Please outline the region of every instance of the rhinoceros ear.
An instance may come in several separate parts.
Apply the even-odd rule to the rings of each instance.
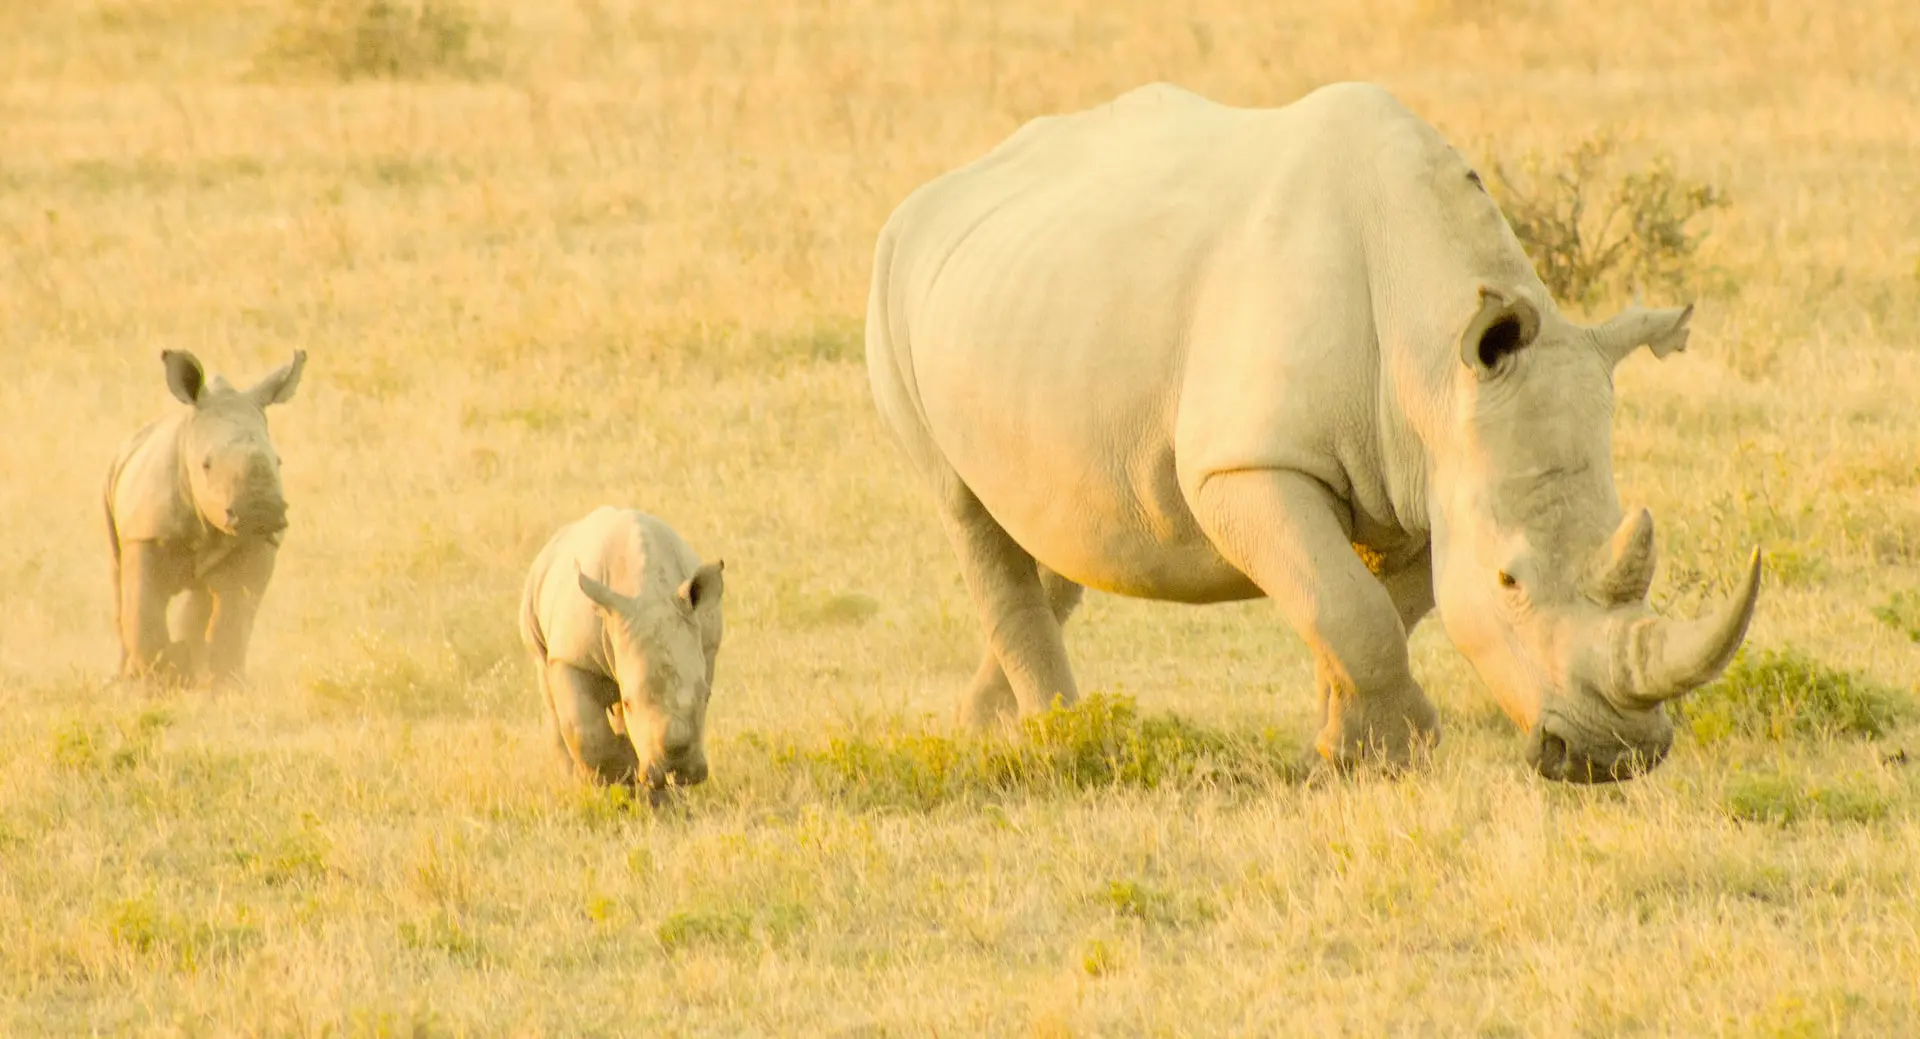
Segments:
[[[1540,331],[1540,315],[1531,302],[1517,295],[1510,297],[1496,289],[1484,286],[1480,290],[1480,306],[1461,337],[1460,350],[1462,362],[1484,379],[1503,370],[1504,362],[1534,341]]]
[[[284,403],[291,399],[300,381],[307,355],[304,350],[296,350],[291,362],[265,377],[246,393],[262,408],[270,405]]]
[[[701,566],[678,590],[676,596],[683,609],[689,613],[717,607],[724,593],[724,582],[723,578],[724,560],[717,560],[713,563]]]
[[[190,351],[164,350],[161,355],[168,387],[176,398],[187,404],[196,404],[205,386],[205,374],[202,365]]]
[[[618,614],[631,608],[630,600],[600,581],[585,574],[580,568],[577,559],[574,566],[578,583],[583,593],[598,607],[608,612]]]
[[[1684,350],[1688,340],[1692,306],[1651,310],[1641,308],[1636,304],[1591,331],[1595,345],[1608,360],[1610,366],[1614,366],[1642,345],[1648,346],[1658,358],[1664,358],[1673,352]]]

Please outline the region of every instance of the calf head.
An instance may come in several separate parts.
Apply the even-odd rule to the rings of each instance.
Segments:
[[[650,790],[699,784],[707,779],[708,769],[704,745],[704,726],[720,634],[723,560],[702,566],[668,595],[645,588],[630,597],[583,573],[578,574],[578,584],[602,618],[621,698],[618,713],[639,761],[637,780]]]
[[[169,350],[162,353],[168,385],[174,395],[194,410],[180,431],[179,451],[185,484],[197,511],[206,524],[229,535],[266,536],[285,529],[287,508],[280,481],[280,460],[271,443],[264,408],[289,400],[297,388],[306,358],[305,351],[296,351],[291,362],[242,392],[217,375],[209,382],[199,360],[190,352]]]
[[[1661,357],[1685,346],[1691,309],[1644,310],[1636,306],[1598,327],[1579,327],[1522,299],[1483,288],[1480,307],[1462,337],[1452,430],[1434,453],[1431,493],[1436,597],[1445,628],[1513,720],[1529,734],[1529,760],[1547,778],[1601,783],[1635,776],[1661,761],[1672,743],[1672,728],[1662,704],[1712,680],[1728,664],[1743,639],[1757,600],[1760,562],[1756,549],[1730,602],[1697,621],[1673,621],[1656,616],[1645,601],[1656,563],[1652,517],[1644,508],[1622,515],[1611,470],[1612,369],[1642,344]]]

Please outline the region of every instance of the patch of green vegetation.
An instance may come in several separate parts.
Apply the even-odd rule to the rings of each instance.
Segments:
[[[399,922],[398,933],[402,945],[410,949],[440,954],[456,962],[468,965],[477,965],[485,959],[485,949],[463,914],[439,906],[420,919]]]
[[[804,908],[791,902],[775,901],[756,907],[738,906],[708,906],[676,911],[664,918],[656,928],[655,935],[664,950],[673,953],[699,946],[742,947],[761,943],[778,946],[786,942],[805,926],[809,915]]]
[[[1092,897],[1095,902],[1104,905],[1116,915],[1158,925],[1177,925],[1190,922],[1204,922],[1213,918],[1215,909],[1210,901],[1200,896],[1183,896],[1170,890],[1137,880],[1121,879],[1110,881]]]
[[[106,930],[117,942],[145,958],[159,959],[178,972],[192,972],[208,964],[236,958],[258,941],[258,933],[245,906],[237,909],[231,921],[190,920],[164,905],[152,890],[135,897],[117,901],[104,906],[99,914]]]
[[[272,836],[253,847],[240,847],[233,850],[233,858],[247,874],[260,880],[270,887],[289,887],[324,877],[328,871],[328,861],[332,843],[320,829],[318,818],[309,811],[300,815],[298,829]]]
[[[1887,603],[1874,607],[1871,612],[1876,619],[1896,631],[1903,633],[1913,642],[1920,642],[1920,592],[1904,591],[1894,594]]]
[[[1124,960],[1119,949],[1111,942],[1093,938],[1087,942],[1082,950],[1081,961],[1082,970],[1090,977],[1098,978],[1113,974],[1124,966]]]
[[[808,628],[849,627],[861,625],[879,613],[880,603],[871,596],[856,592],[821,595],[808,595],[784,587],[777,590],[776,606],[782,618],[795,627]]]
[[[1856,674],[1826,666],[1799,650],[1785,649],[1751,654],[1743,651],[1719,681],[1679,703],[1685,727],[1699,742],[1710,745],[1735,736],[1781,741],[1838,737],[1876,738],[1885,735],[1906,711],[1896,694]]]
[[[269,77],[328,77],[340,80],[371,79],[411,80],[443,78],[478,79],[499,72],[499,61],[487,52],[490,37],[471,8],[460,0],[300,0],[284,23],[278,26],[254,61],[254,73]]]
[[[57,766],[70,772],[125,771],[151,760],[157,751],[161,733],[172,724],[172,713],[165,708],[149,707],[141,710],[132,719],[117,722],[111,729],[80,719],[70,720],[54,728],[52,758]]]
[[[786,335],[767,335],[758,337],[758,350],[781,358],[830,363],[853,363],[861,361],[865,354],[864,320],[856,318],[823,319]]]
[[[1866,823],[1885,818],[1892,810],[1891,801],[1885,796],[1862,785],[1841,785],[1807,784],[1777,772],[1739,777],[1729,784],[1723,796],[1722,807],[1729,817],[1739,821],[1786,825],[1811,819],[1843,823]]]
[[[1095,693],[1075,707],[1057,707],[1021,721],[1007,736],[973,736],[897,730],[830,737],[825,747],[802,745],[748,733],[743,740],[767,753],[780,773],[803,778],[818,793],[854,807],[928,810],[947,803],[976,803],[1023,795],[1049,796],[1117,787],[1153,790],[1268,786],[1301,778],[1298,752],[1268,732],[1256,735],[1206,728],[1170,714],[1143,716],[1131,697]]]

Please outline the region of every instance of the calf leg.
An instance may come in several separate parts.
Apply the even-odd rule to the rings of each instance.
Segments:
[[[131,542],[123,545],[118,566],[118,616],[122,649],[122,675],[131,678],[178,679],[174,672],[175,656],[167,653],[168,639],[166,608],[178,580],[179,560],[153,542]]]
[[[990,645],[984,652],[982,661],[961,702],[960,721],[980,727],[1012,717],[1018,705],[1012,686]],[[1083,598],[1084,588],[1041,565],[1038,574],[1049,607],[1057,624],[1063,627]]]
[[[204,585],[194,585],[174,599],[168,611],[169,644],[166,651],[170,658],[177,661],[176,668],[182,676],[190,678],[199,674],[207,664],[207,637],[214,606],[213,596]]]
[[[556,728],[575,769],[601,784],[634,784],[638,771],[638,758],[629,740],[613,731],[607,715],[608,709],[620,700],[618,685],[607,677],[590,673],[561,662],[549,660],[544,666],[543,679]]]
[[[1277,605],[1310,647],[1315,662],[1317,691],[1324,722],[1314,747],[1324,759],[1341,764],[1376,756],[1395,766],[1409,762],[1417,747],[1438,739],[1437,712],[1411,675],[1401,608],[1387,586],[1373,576],[1352,550],[1341,503],[1318,480],[1283,470],[1245,470],[1214,475],[1203,482],[1194,501],[1194,514],[1224,557],[1248,575]],[[1412,613],[1418,597],[1403,591],[1400,602]]]
[[[269,542],[259,541],[244,544],[234,549],[207,578],[206,586],[211,595],[213,608],[206,628],[207,660],[212,680],[217,686],[243,681],[248,647],[261,601],[274,570],[278,547]]]
[[[1003,673],[1020,711],[1029,715],[1043,710],[1056,699],[1066,706],[1078,702],[1078,694],[1063,645],[1060,623],[1051,607],[1035,560],[1004,531],[970,491],[960,487],[952,496],[942,518],[961,565],[962,574],[984,623],[989,651]],[[962,722],[978,729],[999,719],[1003,705],[992,679],[981,684],[978,676],[960,707]]]

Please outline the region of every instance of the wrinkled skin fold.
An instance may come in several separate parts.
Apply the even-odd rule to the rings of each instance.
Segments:
[[[1406,762],[1439,737],[1438,717],[1407,664],[1406,635],[1436,606],[1451,638],[1528,740],[1527,758],[1549,779],[1598,782],[1635,776],[1660,761],[1672,741],[1662,704],[1714,678],[1741,643],[1758,599],[1758,554],[1726,605],[1695,621],[1658,618],[1645,602],[1658,564],[1653,517],[1620,507],[1611,470],[1612,370],[1643,347],[1662,359],[1686,346],[1692,308],[1630,309],[1595,327],[1560,314],[1480,180],[1432,128],[1376,86],[1335,84],[1279,109],[1234,109],[1159,83],[1090,110],[1033,121],[985,157],[922,186],[896,209],[878,238],[867,322],[867,366],[878,410],[930,492],[986,631],[987,652],[958,710],[975,727],[1079,695],[1061,636],[1084,588],[1189,604],[1268,596],[1313,653],[1322,724],[1315,747],[1326,760]]]
[[[110,469],[104,493],[123,676],[181,683],[207,677],[220,684],[242,681],[253,626],[287,525],[288,508],[280,481],[280,458],[269,436],[265,408],[290,400],[299,383],[307,355],[303,352],[248,390],[237,390],[222,377],[208,379],[199,360],[186,351],[164,351],[161,357],[170,391],[186,408],[141,429],[122,444]]]

